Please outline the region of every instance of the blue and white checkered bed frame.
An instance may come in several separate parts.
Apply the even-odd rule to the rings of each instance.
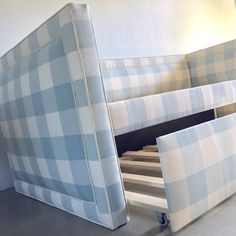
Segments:
[[[102,61],[101,64],[104,81],[114,134],[119,135],[151,126],[192,114],[216,108],[217,116],[226,115],[235,111],[236,93],[236,40],[184,56],[170,56],[162,57],[109,60]],[[163,174],[172,230],[177,231],[193,220],[236,192],[235,184],[236,180],[235,172],[236,152],[234,140],[236,127],[236,114],[224,118],[165,136],[158,138],[158,148],[160,153],[162,170]]]
[[[69,4],[42,25],[2,58],[0,65],[0,122],[6,142],[11,168],[14,175],[14,183],[17,191],[109,228],[113,229],[125,223],[127,219],[126,204],[113,137],[104,96],[92,26],[87,6]]]
[[[236,103],[235,58],[235,41],[187,55],[113,60],[104,60],[99,63],[92,26],[87,6],[69,4],[61,10],[0,59],[0,123],[7,148],[7,152],[14,177],[14,183],[17,191],[109,228],[113,229],[127,222],[126,204],[113,135],[118,135],[202,111]],[[236,128],[235,114],[224,118],[172,134],[158,139],[159,148],[161,153],[161,161],[170,213],[172,230],[176,231],[201,214],[235,192],[233,169],[228,173],[223,172],[229,168],[235,168],[234,161],[235,150],[233,143]],[[214,144],[210,156],[206,155],[205,147],[210,144]],[[195,196],[195,187],[202,179],[200,194]],[[217,184],[213,180],[218,167],[221,172]],[[229,112],[224,108],[218,111],[220,115]],[[180,168],[173,171],[175,164]],[[180,197],[179,187],[184,195]],[[168,158],[173,150],[173,158]],[[229,140],[228,144],[223,140]]]

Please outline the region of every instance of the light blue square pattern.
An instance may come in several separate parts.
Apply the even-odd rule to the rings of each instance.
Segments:
[[[165,187],[172,228],[175,232],[183,227],[228,197],[235,193],[235,186],[236,176],[235,172],[236,164],[236,149],[235,151],[236,141],[235,137],[236,135],[236,113],[224,117],[198,125],[157,138],[157,142]],[[176,171],[174,163],[179,163],[179,167],[182,171]],[[194,138],[190,137],[189,133],[195,133]],[[227,145],[222,144],[222,140],[226,140]],[[224,130],[217,127],[226,127]],[[181,142],[178,140],[181,138]]]
[[[116,152],[104,94],[92,24],[87,5],[68,4],[33,32],[14,48],[0,59],[0,124],[2,128],[13,175],[15,187],[17,191],[34,198],[60,208],[109,228],[113,229],[125,223],[127,219],[126,204],[118,165]],[[107,162],[117,163],[110,167],[109,176],[104,175],[104,168],[108,168]]]

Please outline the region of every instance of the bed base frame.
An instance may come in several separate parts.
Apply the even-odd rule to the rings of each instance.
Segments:
[[[122,175],[125,186],[128,184],[131,185],[131,190],[125,190],[125,193],[128,204],[131,205],[151,210],[155,212],[158,220],[163,225],[169,225],[168,210],[167,201],[165,196],[153,196],[146,190],[150,189],[150,193],[154,189],[161,190],[159,191],[164,192],[164,184],[162,176],[161,171],[160,161],[158,151],[156,145],[148,145],[143,147],[143,149],[138,151],[128,151],[124,153],[119,159],[122,172]],[[143,191],[139,191],[132,189],[132,186],[144,187],[146,189]],[[131,172],[136,172],[137,170],[141,170],[145,174],[134,174]],[[156,172],[156,176],[151,176],[149,171]]]

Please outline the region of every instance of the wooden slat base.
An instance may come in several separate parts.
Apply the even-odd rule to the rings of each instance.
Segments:
[[[125,193],[127,200],[129,204],[147,209],[154,211],[165,213],[169,213],[168,212],[167,200],[162,198],[155,197],[143,194],[127,191],[125,191]]]
[[[122,175],[124,182],[128,183],[132,183],[142,185],[149,186],[157,188],[164,189],[164,183],[162,178],[147,176],[143,175],[139,175],[126,173],[122,173]]]
[[[125,191],[127,202],[132,205],[148,209],[154,211],[164,213],[168,213],[167,200],[160,195],[161,193],[163,194],[164,187],[164,183],[162,178],[155,177],[151,176],[151,172],[155,171],[160,173],[161,171],[159,156],[156,145],[150,145],[143,147],[143,150],[135,151],[129,151],[125,152],[120,159],[120,165],[126,173],[121,173],[126,187],[130,189],[131,187],[131,191]],[[141,170],[146,174],[144,175],[135,174],[138,170]],[[153,196],[155,191],[157,191],[158,195]]]
[[[142,159],[148,161],[159,161],[157,162],[161,161],[159,159],[159,154],[156,152],[151,152],[145,151],[139,150],[141,151],[128,151],[126,152],[121,156],[127,159],[138,158],[138,159]]]
[[[158,145],[146,145],[148,146],[144,146],[143,149],[144,150],[148,152],[157,152],[158,151],[157,146]]]
[[[120,163],[121,167],[137,168],[142,169],[155,171],[159,171],[160,173],[161,169],[160,163],[146,162],[137,161],[123,160],[121,158]]]

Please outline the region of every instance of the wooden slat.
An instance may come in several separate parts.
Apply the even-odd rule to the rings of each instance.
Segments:
[[[124,153],[123,153],[122,157],[129,158],[137,158],[147,160],[155,160],[159,161],[159,154],[156,152],[139,151],[128,151]]]
[[[122,167],[139,168],[150,170],[155,170],[159,171],[161,170],[160,163],[148,162],[133,161],[127,160],[122,160],[121,158],[120,163],[120,164]]]
[[[148,176],[142,175],[132,174],[126,173],[122,173],[123,178],[124,182],[137,184],[142,185],[154,187],[162,189],[164,189],[164,183],[162,178]]]
[[[143,149],[144,150],[150,152],[150,151],[153,152],[157,152],[158,151],[157,146],[158,145],[146,145],[148,146],[144,146]]]
[[[125,193],[127,200],[130,205],[132,205],[140,207],[154,211],[165,213],[169,213],[168,212],[167,200],[165,199],[160,198],[147,195],[133,192],[127,191],[125,191]]]

